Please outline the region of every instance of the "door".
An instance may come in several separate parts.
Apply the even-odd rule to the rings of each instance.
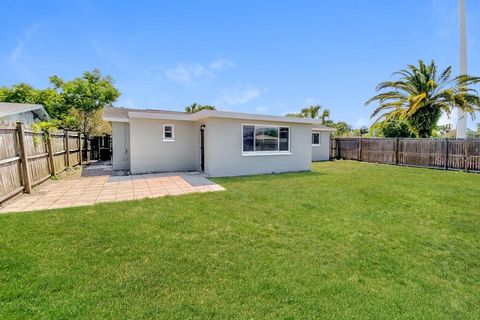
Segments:
[[[204,137],[205,125],[201,125],[200,128],[200,152],[201,160],[200,158],[201,164],[201,171],[204,171],[204,163],[205,159],[204,150],[205,152],[204,143]]]

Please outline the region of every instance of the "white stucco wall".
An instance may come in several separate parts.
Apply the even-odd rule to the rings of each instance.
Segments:
[[[199,149],[197,126],[194,122],[186,121],[178,121],[130,118],[130,143],[131,147],[130,168],[132,174],[154,172],[185,171],[198,170],[199,164],[198,147]],[[174,126],[174,141],[163,141],[163,124],[170,124]]]
[[[312,161],[322,161],[329,160],[330,144],[330,132],[321,131],[320,134],[320,145],[312,145]]]
[[[130,140],[129,123],[117,122],[112,122],[112,166],[114,170],[130,170]]]
[[[298,171],[305,171],[310,170],[312,155],[311,136],[312,128],[311,124],[298,124],[275,122],[258,121],[231,119],[210,118],[205,121],[206,126],[205,135],[205,173],[210,176],[229,176]],[[290,127],[290,155],[272,155],[242,156],[242,143],[243,139],[242,124],[262,124],[288,126]]]

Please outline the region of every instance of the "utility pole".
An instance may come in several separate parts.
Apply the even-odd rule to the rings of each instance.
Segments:
[[[465,0],[458,0],[459,20],[460,42],[460,74],[467,74],[467,58],[466,35],[466,28],[465,5]],[[456,139],[465,139],[466,137],[467,118],[466,113],[459,109],[457,111],[457,122]]]

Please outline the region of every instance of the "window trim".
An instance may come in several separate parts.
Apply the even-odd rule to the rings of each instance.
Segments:
[[[241,156],[265,156],[276,155],[274,156],[281,155],[292,155],[291,150],[291,127],[287,125],[283,125],[261,124],[256,124],[242,123],[241,128],[241,142],[240,146],[241,150]],[[257,126],[258,127],[278,128],[278,150],[280,146],[280,128],[288,128],[288,150],[283,151],[277,150],[279,151],[256,151],[255,134]],[[254,151],[243,151],[243,132],[245,126],[254,126],[254,139],[253,143]]]
[[[163,124],[163,141],[166,142],[174,142],[175,140],[174,131],[174,125],[172,124]],[[170,138],[166,138],[165,135],[165,128],[168,126],[172,128],[171,133],[172,133],[172,137]]]
[[[312,146],[321,146],[321,136],[320,132],[313,131],[312,134],[312,140],[313,140],[313,135],[316,134],[318,135],[318,144],[314,144],[313,141],[312,141]]]

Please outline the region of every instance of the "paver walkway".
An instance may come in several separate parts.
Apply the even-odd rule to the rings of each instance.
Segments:
[[[221,191],[225,189],[197,173],[185,173],[150,174],[127,176],[90,176],[56,180],[51,180],[41,185],[30,194],[24,194],[1,208],[0,212],[27,211],[88,205],[103,202],[120,201],[153,197],[160,197],[168,195],[180,195],[189,193],[200,192]]]

